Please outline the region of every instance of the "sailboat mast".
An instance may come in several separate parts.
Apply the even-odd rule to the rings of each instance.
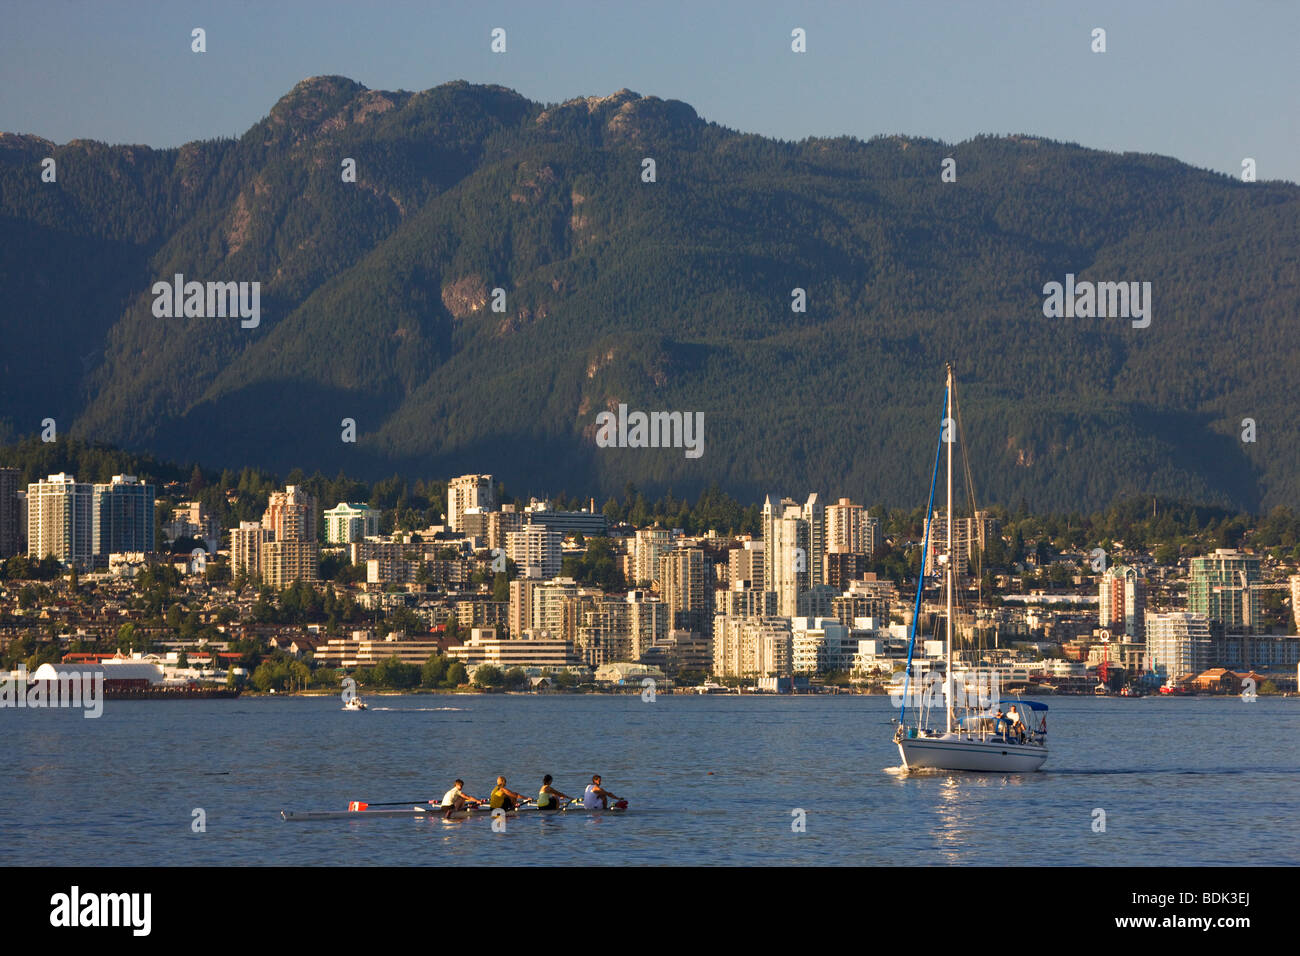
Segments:
[[[954,682],[952,646],[953,642],[953,577],[955,565],[953,547],[953,518],[952,449],[955,438],[955,422],[952,415],[953,399],[953,372],[951,362],[947,367],[947,420],[944,424],[948,427],[947,458],[947,501],[946,524],[947,533],[946,604],[946,668],[945,672],[946,732],[953,732],[953,700]]]

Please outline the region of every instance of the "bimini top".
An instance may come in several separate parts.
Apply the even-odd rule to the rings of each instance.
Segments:
[[[1012,705],[1017,707],[1026,708],[1032,711],[1045,711],[1049,710],[1048,705],[1035,701],[1015,699],[1003,699],[999,701],[999,705]]]

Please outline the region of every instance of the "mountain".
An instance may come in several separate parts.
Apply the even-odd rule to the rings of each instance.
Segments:
[[[692,494],[715,481],[744,500],[813,491],[913,507],[926,493],[946,360],[955,362],[978,500],[1062,511],[1095,509],[1123,495],[1167,495],[1255,510],[1296,502],[1300,488],[1300,427],[1289,396],[1300,357],[1300,188],[1286,183],[1244,183],[1157,156],[1107,153],[1026,136],[982,137],[955,145],[901,136],[775,141],[703,121],[689,105],[628,92],[541,105],[501,87],[452,83],[422,92],[379,92],[333,75],[300,82],[239,140],[211,140],[166,150],[0,133],[0,441],[35,432],[47,417],[75,436],[207,465],[437,476],[488,471],[514,487],[602,495],[625,486]],[[703,451],[597,447],[597,413],[623,403],[631,410],[703,412]],[[1070,274],[1081,282],[1151,282],[1151,324],[1139,329],[1127,318],[1047,318],[1044,286]],[[238,318],[157,318],[153,286],[180,273],[190,282],[260,282],[259,324],[246,329]],[[956,159],[957,182],[940,180],[945,157]],[[356,420],[356,443],[342,441],[342,419]],[[55,159],[56,182],[42,182],[43,158]],[[806,312],[791,310],[793,289],[806,290]],[[1254,419],[1256,442],[1241,441],[1244,418]],[[644,159],[654,159],[655,182],[643,182]]]

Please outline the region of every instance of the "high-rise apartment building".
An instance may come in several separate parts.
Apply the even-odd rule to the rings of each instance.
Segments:
[[[627,593],[626,600],[628,607],[628,632],[630,644],[630,660],[639,661],[650,651],[651,647],[661,643],[672,629],[669,625],[670,614],[666,605],[660,600],[641,590],[634,590]]]
[[[282,589],[295,582],[314,582],[318,580],[318,544],[313,540],[273,540],[262,543],[260,559],[262,581],[272,588]]]
[[[1145,619],[1147,668],[1167,679],[1179,680],[1201,673],[1211,665],[1212,640],[1208,621],[1203,615],[1183,612],[1149,613]]]
[[[233,577],[238,577],[242,571],[250,580],[258,581],[262,580],[261,550],[263,545],[273,540],[272,532],[262,526],[260,522],[241,522],[238,528],[231,529],[231,572]]]
[[[766,676],[785,676],[791,673],[793,652],[790,620],[782,618],[767,620],[748,619],[719,616],[714,621],[713,652],[713,672],[716,676],[731,677]]]
[[[634,561],[634,579],[628,583],[643,585],[652,585],[657,579],[660,557],[675,546],[673,531],[657,526],[636,530],[633,547]]]
[[[129,552],[153,552],[155,548],[155,491],[153,486],[139,481],[134,475],[115,475],[108,484],[95,484],[93,494],[93,515],[92,548],[94,555],[106,560],[109,554]]]
[[[0,560],[19,553],[24,535],[24,530],[20,525],[20,504],[19,493],[20,472],[15,468],[0,468]]]
[[[532,630],[537,633],[545,633],[556,639],[567,638],[566,629],[566,604],[574,601],[578,596],[578,585],[572,578],[558,578],[535,584],[531,592],[531,602]]]
[[[764,546],[763,589],[777,592],[778,611],[780,615],[790,617],[797,616],[799,594],[808,589],[811,580],[809,556],[811,546],[809,522],[804,516],[806,510],[788,498],[779,500],[770,494],[765,500],[762,516],[763,540]]]
[[[273,541],[303,541],[315,543],[317,539],[317,503],[315,498],[296,485],[289,485],[284,492],[274,492],[269,496],[268,505],[261,520],[262,526],[273,533]]]
[[[507,557],[524,573],[530,568],[536,568],[542,579],[551,579],[560,574],[562,565],[562,535],[558,532],[540,525],[528,525],[507,535]]]
[[[869,553],[867,525],[868,516],[864,507],[853,503],[849,498],[840,498],[836,504],[825,506],[826,535],[826,551],[834,553]]]
[[[334,508],[324,512],[326,528],[326,541],[332,544],[348,544],[361,541],[370,536],[379,535],[380,512],[364,503],[339,502]]]
[[[826,505],[819,494],[811,493],[801,509],[801,516],[805,524],[807,537],[807,569],[809,586],[823,584],[825,576],[824,560],[827,549],[826,518]]]
[[[1212,624],[1220,626],[1227,633],[1263,633],[1262,616],[1251,606],[1259,601],[1250,586],[1260,583],[1261,560],[1257,556],[1232,549],[1217,549],[1213,555],[1192,558],[1188,589],[1188,608],[1191,613],[1204,616]]]
[[[447,490],[447,525],[450,531],[461,533],[461,518],[468,508],[480,508],[487,512],[496,509],[496,495],[492,475],[464,475],[449,480]]]
[[[730,588],[738,587],[761,588],[763,583],[763,563],[764,553],[762,541],[746,540],[728,553],[728,575]]]
[[[37,561],[51,554],[65,565],[85,570],[93,567],[94,517],[94,486],[89,483],[78,483],[72,475],[59,473],[27,486],[28,517],[28,555]]]
[[[1115,637],[1122,635],[1141,637],[1144,633],[1145,593],[1145,583],[1136,568],[1114,564],[1102,574],[1099,586],[1099,621],[1102,627],[1109,629]]]
[[[713,587],[712,583],[711,564],[702,548],[689,547],[669,551],[660,556],[658,580],[661,599],[668,608],[671,619],[670,628],[695,631],[708,636],[711,629]]]
[[[733,617],[753,617],[764,618],[777,616],[777,596],[775,592],[753,587],[744,587],[737,584],[727,590],[718,593],[718,605],[715,610],[717,615]]]

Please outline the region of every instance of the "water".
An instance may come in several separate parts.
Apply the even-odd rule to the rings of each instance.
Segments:
[[[69,711],[0,710],[7,769],[0,779],[0,835],[9,865],[233,865],[626,864],[1297,865],[1300,847],[1293,820],[1300,805],[1300,699],[1058,699],[1050,701],[1051,756],[1044,771],[1029,775],[900,774],[890,720],[896,713],[886,697],[765,697],[513,696],[413,695],[368,698],[372,711],[346,714],[337,698],[244,698],[232,701],[109,701],[100,720]],[[518,791],[533,794],[548,771],[561,791],[578,795],[594,771],[633,808],[625,817],[512,817],[504,833],[492,833],[489,821],[404,818],[285,823],[279,810],[344,810],[349,800],[436,799],[460,776],[471,794],[485,797],[498,772]],[[793,809],[806,810],[806,833],[792,833]],[[206,832],[192,832],[195,808],[206,814]],[[1106,811],[1106,832],[1093,832],[1096,808]]]

